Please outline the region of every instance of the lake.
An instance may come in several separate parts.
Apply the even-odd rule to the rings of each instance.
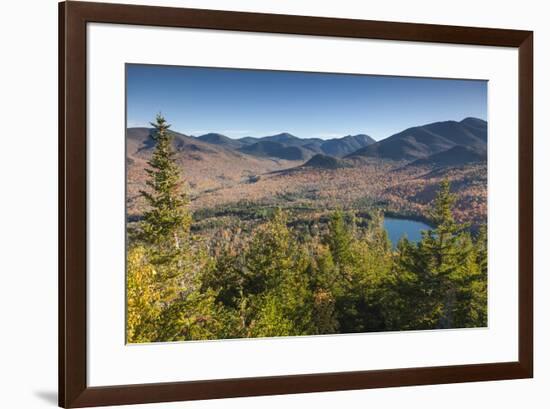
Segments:
[[[415,220],[386,217],[384,219],[384,226],[393,245],[395,247],[400,238],[406,235],[409,240],[415,242],[421,240],[421,231],[430,229],[430,226],[424,223]]]

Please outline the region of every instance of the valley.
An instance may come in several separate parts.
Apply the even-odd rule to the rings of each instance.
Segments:
[[[457,221],[470,224],[474,230],[486,222],[487,212],[487,122],[474,118],[468,118],[460,122],[448,121],[411,128],[377,142],[363,134],[328,140],[312,138],[302,139],[287,133],[261,138],[232,139],[215,133],[194,137],[173,132],[176,161],[180,165],[190,199],[190,209],[194,215],[194,227],[197,232],[209,235],[218,228],[238,225],[244,228],[251,227],[265,217],[267,210],[275,208],[287,209],[294,223],[311,225],[325,220],[329,212],[338,208],[353,213],[367,222],[372,211],[380,209],[387,216],[406,217],[429,223],[428,208],[442,180],[448,179],[457,198],[455,213]],[[145,209],[145,203],[139,193],[145,186],[147,161],[151,158],[153,146],[149,128],[128,128],[127,133],[127,214],[130,222],[138,220]]]

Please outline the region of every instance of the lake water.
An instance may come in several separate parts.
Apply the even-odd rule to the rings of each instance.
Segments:
[[[396,246],[400,238],[405,235],[407,236],[408,240],[418,242],[421,238],[421,231],[430,229],[430,226],[422,222],[408,219],[401,219],[388,217],[384,217],[384,226],[393,245]]]

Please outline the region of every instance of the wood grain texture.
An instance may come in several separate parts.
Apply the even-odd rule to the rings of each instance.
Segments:
[[[93,406],[297,393],[508,379],[533,377],[533,32],[526,31],[310,17],[96,3],[71,2],[59,3],[59,405],[63,407],[86,407]],[[383,370],[235,379],[98,387],[88,387],[86,379],[86,264],[86,210],[86,25],[90,22],[109,23],[306,35],[512,47],[519,48],[519,54],[519,248],[519,360],[515,362]]]
[[[519,212],[518,217],[519,245],[519,263],[518,267],[519,277],[519,360],[531,378],[533,374],[533,241],[533,57],[533,35],[531,32],[519,46],[519,127],[518,131],[519,137]]]

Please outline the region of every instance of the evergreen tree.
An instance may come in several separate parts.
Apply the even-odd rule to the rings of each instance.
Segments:
[[[223,324],[222,313],[216,314],[215,292],[201,292],[202,275],[211,267],[211,261],[201,243],[190,234],[191,214],[188,209],[188,198],[184,191],[180,170],[175,159],[175,152],[172,146],[172,135],[168,130],[170,126],[159,113],[153,126],[155,130],[152,136],[155,142],[155,148],[146,170],[149,178],[146,182],[149,191],[141,191],[141,195],[147,200],[148,207],[140,224],[140,231],[138,235],[138,244],[144,248],[143,257],[146,263],[154,269],[155,275],[154,295],[156,303],[161,307],[155,322],[156,327],[154,333],[157,341],[215,338]],[[150,283],[136,281],[136,292],[143,292]],[[140,310],[141,320],[148,316],[148,307],[143,305]],[[132,270],[128,269],[129,282],[131,282]]]
[[[336,304],[335,294],[338,290],[336,288],[338,284],[337,282],[339,278],[337,272],[330,249],[327,245],[312,240],[309,244],[309,262],[306,273],[309,278],[310,291],[313,295],[312,299],[313,305],[313,309],[312,316],[313,320],[312,324],[315,334],[333,334],[338,332],[338,322],[336,314]]]
[[[403,315],[409,318],[408,322],[401,319],[401,325],[406,328],[413,329],[440,328],[451,328],[463,326],[472,326],[471,315],[473,292],[480,277],[474,250],[469,234],[465,230],[468,226],[459,224],[454,219],[453,212],[456,196],[451,193],[449,181],[445,180],[441,184],[440,189],[436,195],[431,213],[431,218],[437,227],[423,232],[421,241],[415,246],[405,243],[398,249],[396,271],[398,275],[399,292],[403,300]],[[414,311],[412,315],[405,310]]]
[[[486,272],[483,272],[478,260],[478,254],[475,246],[479,243],[474,243],[469,233],[462,234],[462,242],[463,250],[467,256],[464,262],[457,271],[453,277],[455,289],[455,302],[452,308],[452,312],[453,320],[452,324],[454,328],[477,327],[486,326],[487,310]]]
[[[240,227],[232,230],[222,229],[217,234],[212,240],[210,245],[214,260],[212,268],[205,271],[202,282],[203,289],[214,289],[217,293],[217,301],[230,308],[239,309],[241,304],[246,276],[245,273],[245,258],[248,244],[240,236],[242,232]]]
[[[190,233],[191,215],[188,209],[188,198],[184,191],[180,170],[175,160],[175,152],[172,146],[173,135],[168,130],[170,126],[160,114],[156,118],[156,122],[152,124],[155,130],[152,136],[155,142],[155,148],[146,170],[149,177],[146,183],[150,190],[140,192],[149,205],[140,224],[141,231],[138,237],[148,250],[148,260],[155,266],[162,296],[162,303],[168,304],[180,295],[196,290],[198,286],[198,276],[206,261],[205,254],[194,244]]]
[[[486,225],[481,227],[474,241],[468,233],[463,234],[463,246],[468,256],[465,262],[456,277],[457,295],[457,301],[455,306],[453,327],[457,328],[470,327],[482,327],[487,325],[487,236]]]
[[[166,306],[162,311],[159,318],[158,333],[156,341],[160,341],[164,342],[171,341],[199,340],[220,339],[235,337],[234,329],[237,325],[236,316],[220,304],[215,302],[216,292],[212,290],[208,290],[203,292],[197,290],[188,292]]]
[[[147,162],[149,167],[146,171],[150,178],[145,183],[149,187],[149,191],[139,191],[146,200],[150,208],[145,213],[141,224],[142,232],[141,238],[147,243],[157,248],[166,255],[174,255],[184,245],[183,240],[188,236],[191,222],[191,216],[187,208],[188,200],[187,196],[183,191],[181,173],[175,161],[175,152],[172,146],[173,135],[169,131],[170,126],[161,114],[157,114],[156,123],[151,123],[155,130],[152,136],[155,142],[155,148],[151,159]]]
[[[244,286],[244,292],[248,294],[257,294],[274,289],[279,286],[286,277],[291,274],[296,266],[296,253],[297,247],[287,226],[287,216],[280,209],[276,209],[270,221],[258,227],[255,232],[246,257],[246,274]]]
[[[243,304],[247,309],[247,315],[243,320],[247,329],[247,336],[275,336],[279,333],[286,335],[299,335],[312,333],[311,323],[312,295],[309,290],[309,279],[305,273],[307,266],[305,252],[296,241],[287,226],[287,216],[278,208],[269,222],[259,227],[255,232],[246,255],[245,274],[243,289]]]
[[[487,225],[482,225],[479,230],[475,246],[476,256],[476,261],[480,270],[481,274],[486,277],[487,276],[488,254],[487,229]]]
[[[388,274],[390,270],[392,261],[391,254],[391,244],[383,225],[383,216],[381,212],[373,212],[367,230],[362,232],[358,231],[353,217],[350,224],[344,223],[343,218],[336,212],[332,219],[329,228],[329,242],[332,249],[336,249],[339,255],[337,265],[340,276],[340,280],[334,288],[336,299],[336,310],[339,328],[344,332],[361,332],[380,331],[386,329],[383,305],[385,298]]]
[[[371,215],[371,219],[368,225],[365,236],[366,246],[375,250],[381,255],[386,258],[392,248],[392,244],[384,225],[384,216],[381,210],[374,210]]]
[[[384,226],[384,217],[382,211],[374,211],[371,215],[371,220],[364,234],[357,242],[357,262],[355,282],[356,292],[360,294],[361,318],[357,324],[365,331],[380,331],[388,329],[386,304],[391,301],[388,292],[389,280],[392,263],[392,245]]]
[[[329,223],[329,231],[326,237],[326,241],[331,251],[334,262],[343,267],[350,265],[353,261],[352,243],[353,239],[352,229],[346,223],[344,214],[341,210],[337,210],[332,213]]]
[[[386,325],[388,329],[396,331],[410,329],[415,329],[415,326],[420,325],[425,328],[429,328],[433,324],[425,322],[426,318],[430,316],[432,310],[426,311],[426,303],[420,304],[418,300],[424,300],[427,296],[420,284],[422,277],[416,270],[414,261],[417,247],[404,236],[398,241],[394,255],[391,270],[388,276],[388,281],[389,285],[384,307],[385,311]]]

